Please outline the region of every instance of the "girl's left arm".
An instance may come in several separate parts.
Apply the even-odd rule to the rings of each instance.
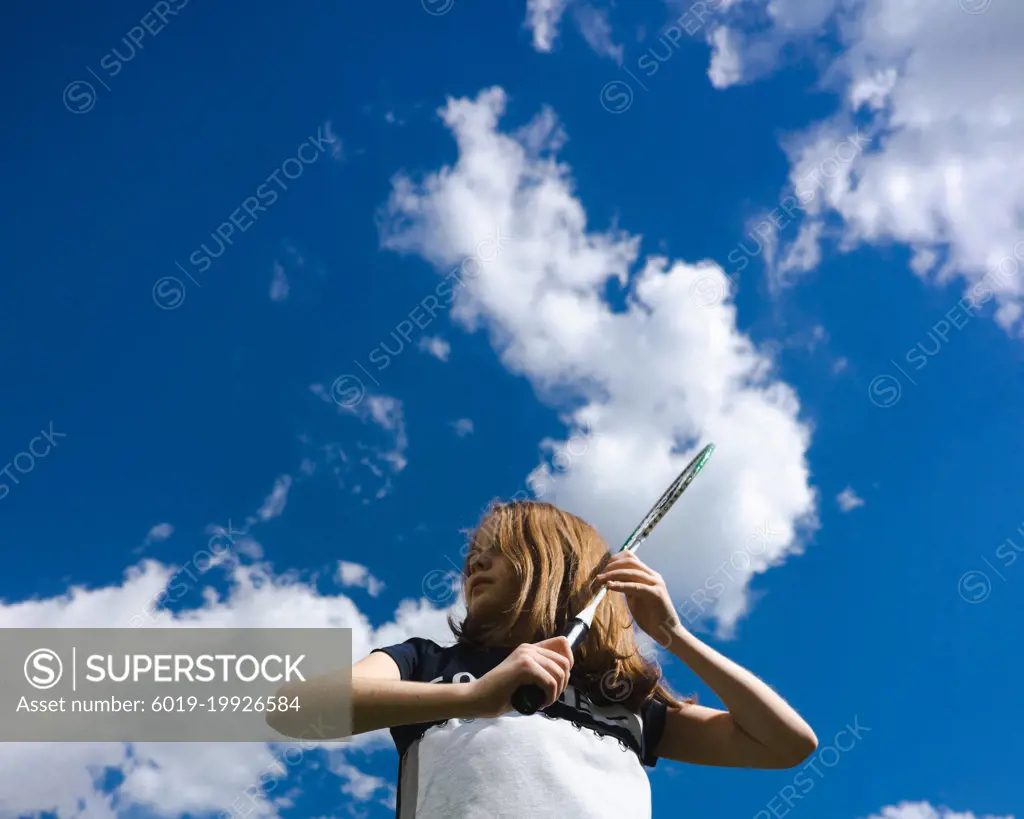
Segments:
[[[728,710],[724,711],[691,704],[669,709],[664,732],[657,751],[665,758],[705,765],[754,768],[790,768],[799,764],[817,749],[817,739],[812,729],[797,712],[764,682],[698,639],[680,624],[675,624],[666,633],[671,636],[667,648],[675,656],[687,664],[718,697]]]
[[[755,768],[787,768],[797,766],[817,748],[817,739],[812,729],[788,704],[765,683],[694,636],[681,624],[661,575],[649,568],[634,553],[626,552],[614,555],[596,579],[597,583],[624,594],[637,625],[693,670],[727,707],[727,711],[691,704],[669,709],[663,734],[656,751],[660,757],[704,765]]]

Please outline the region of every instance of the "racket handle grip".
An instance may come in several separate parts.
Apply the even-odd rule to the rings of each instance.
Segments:
[[[511,703],[517,712],[524,715],[532,715],[540,709],[545,700],[544,691],[538,686],[534,684],[526,684],[518,688],[514,693],[511,699]],[[581,645],[589,631],[589,625],[578,618],[573,618],[563,634],[569,641],[571,651],[575,652],[577,648]]]
[[[544,691],[538,686],[534,684],[526,684],[518,688],[514,693],[511,699],[511,703],[517,712],[524,715],[531,715],[537,712],[543,704],[545,699]]]

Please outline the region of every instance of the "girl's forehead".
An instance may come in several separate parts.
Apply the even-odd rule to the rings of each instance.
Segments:
[[[500,545],[499,530],[494,521],[490,520],[478,528],[472,535],[470,542],[470,548],[475,551],[500,549]]]

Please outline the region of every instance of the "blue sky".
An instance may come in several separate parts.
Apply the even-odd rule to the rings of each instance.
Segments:
[[[923,18],[913,2],[711,3],[703,20],[690,4],[427,0],[394,5],[167,2],[103,10],[9,10],[3,52],[14,75],[3,138],[1,357],[0,528],[6,555],[0,586],[2,626],[172,625],[186,617],[211,625],[353,627],[357,653],[416,634],[443,638],[447,574],[460,559],[461,535],[490,499],[532,489],[621,538],[699,445],[714,440],[716,456],[646,550],[694,630],[780,691],[812,724],[822,745],[814,769],[774,772],[721,771],[661,763],[651,777],[656,815],[945,818],[1019,815],[1019,634],[1024,571],[1024,512],[1019,491],[1024,233],[1018,33],[1024,11],[1002,2],[946,0]],[[274,763],[269,746],[0,745],[0,815],[195,817],[220,815]],[[398,760],[388,742],[371,737],[341,751],[309,753],[248,809],[247,816],[388,816]],[[663,658],[669,683],[712,704],[715,698],[678,662]],[[204,551],[230,521],[230,560],[210,568]],[[195,579],[161,611],[152,602],[183,571]]]

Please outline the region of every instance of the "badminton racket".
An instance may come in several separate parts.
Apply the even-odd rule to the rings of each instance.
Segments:
[[[618,551],[636,551],[707,463],[714,449],[714,443],[705,446],[674,480],[637,527],[633,531]],[[597,610],[607,593],[607,587],[602,587],[587,606],[571,619],[563,634],[567,638],[574,653],[586,638]],[[534,684],[526,684],[515,690],[510,702],[518,712],[525,715],[534,714],[544,703],[545,695],[542,689]]]

